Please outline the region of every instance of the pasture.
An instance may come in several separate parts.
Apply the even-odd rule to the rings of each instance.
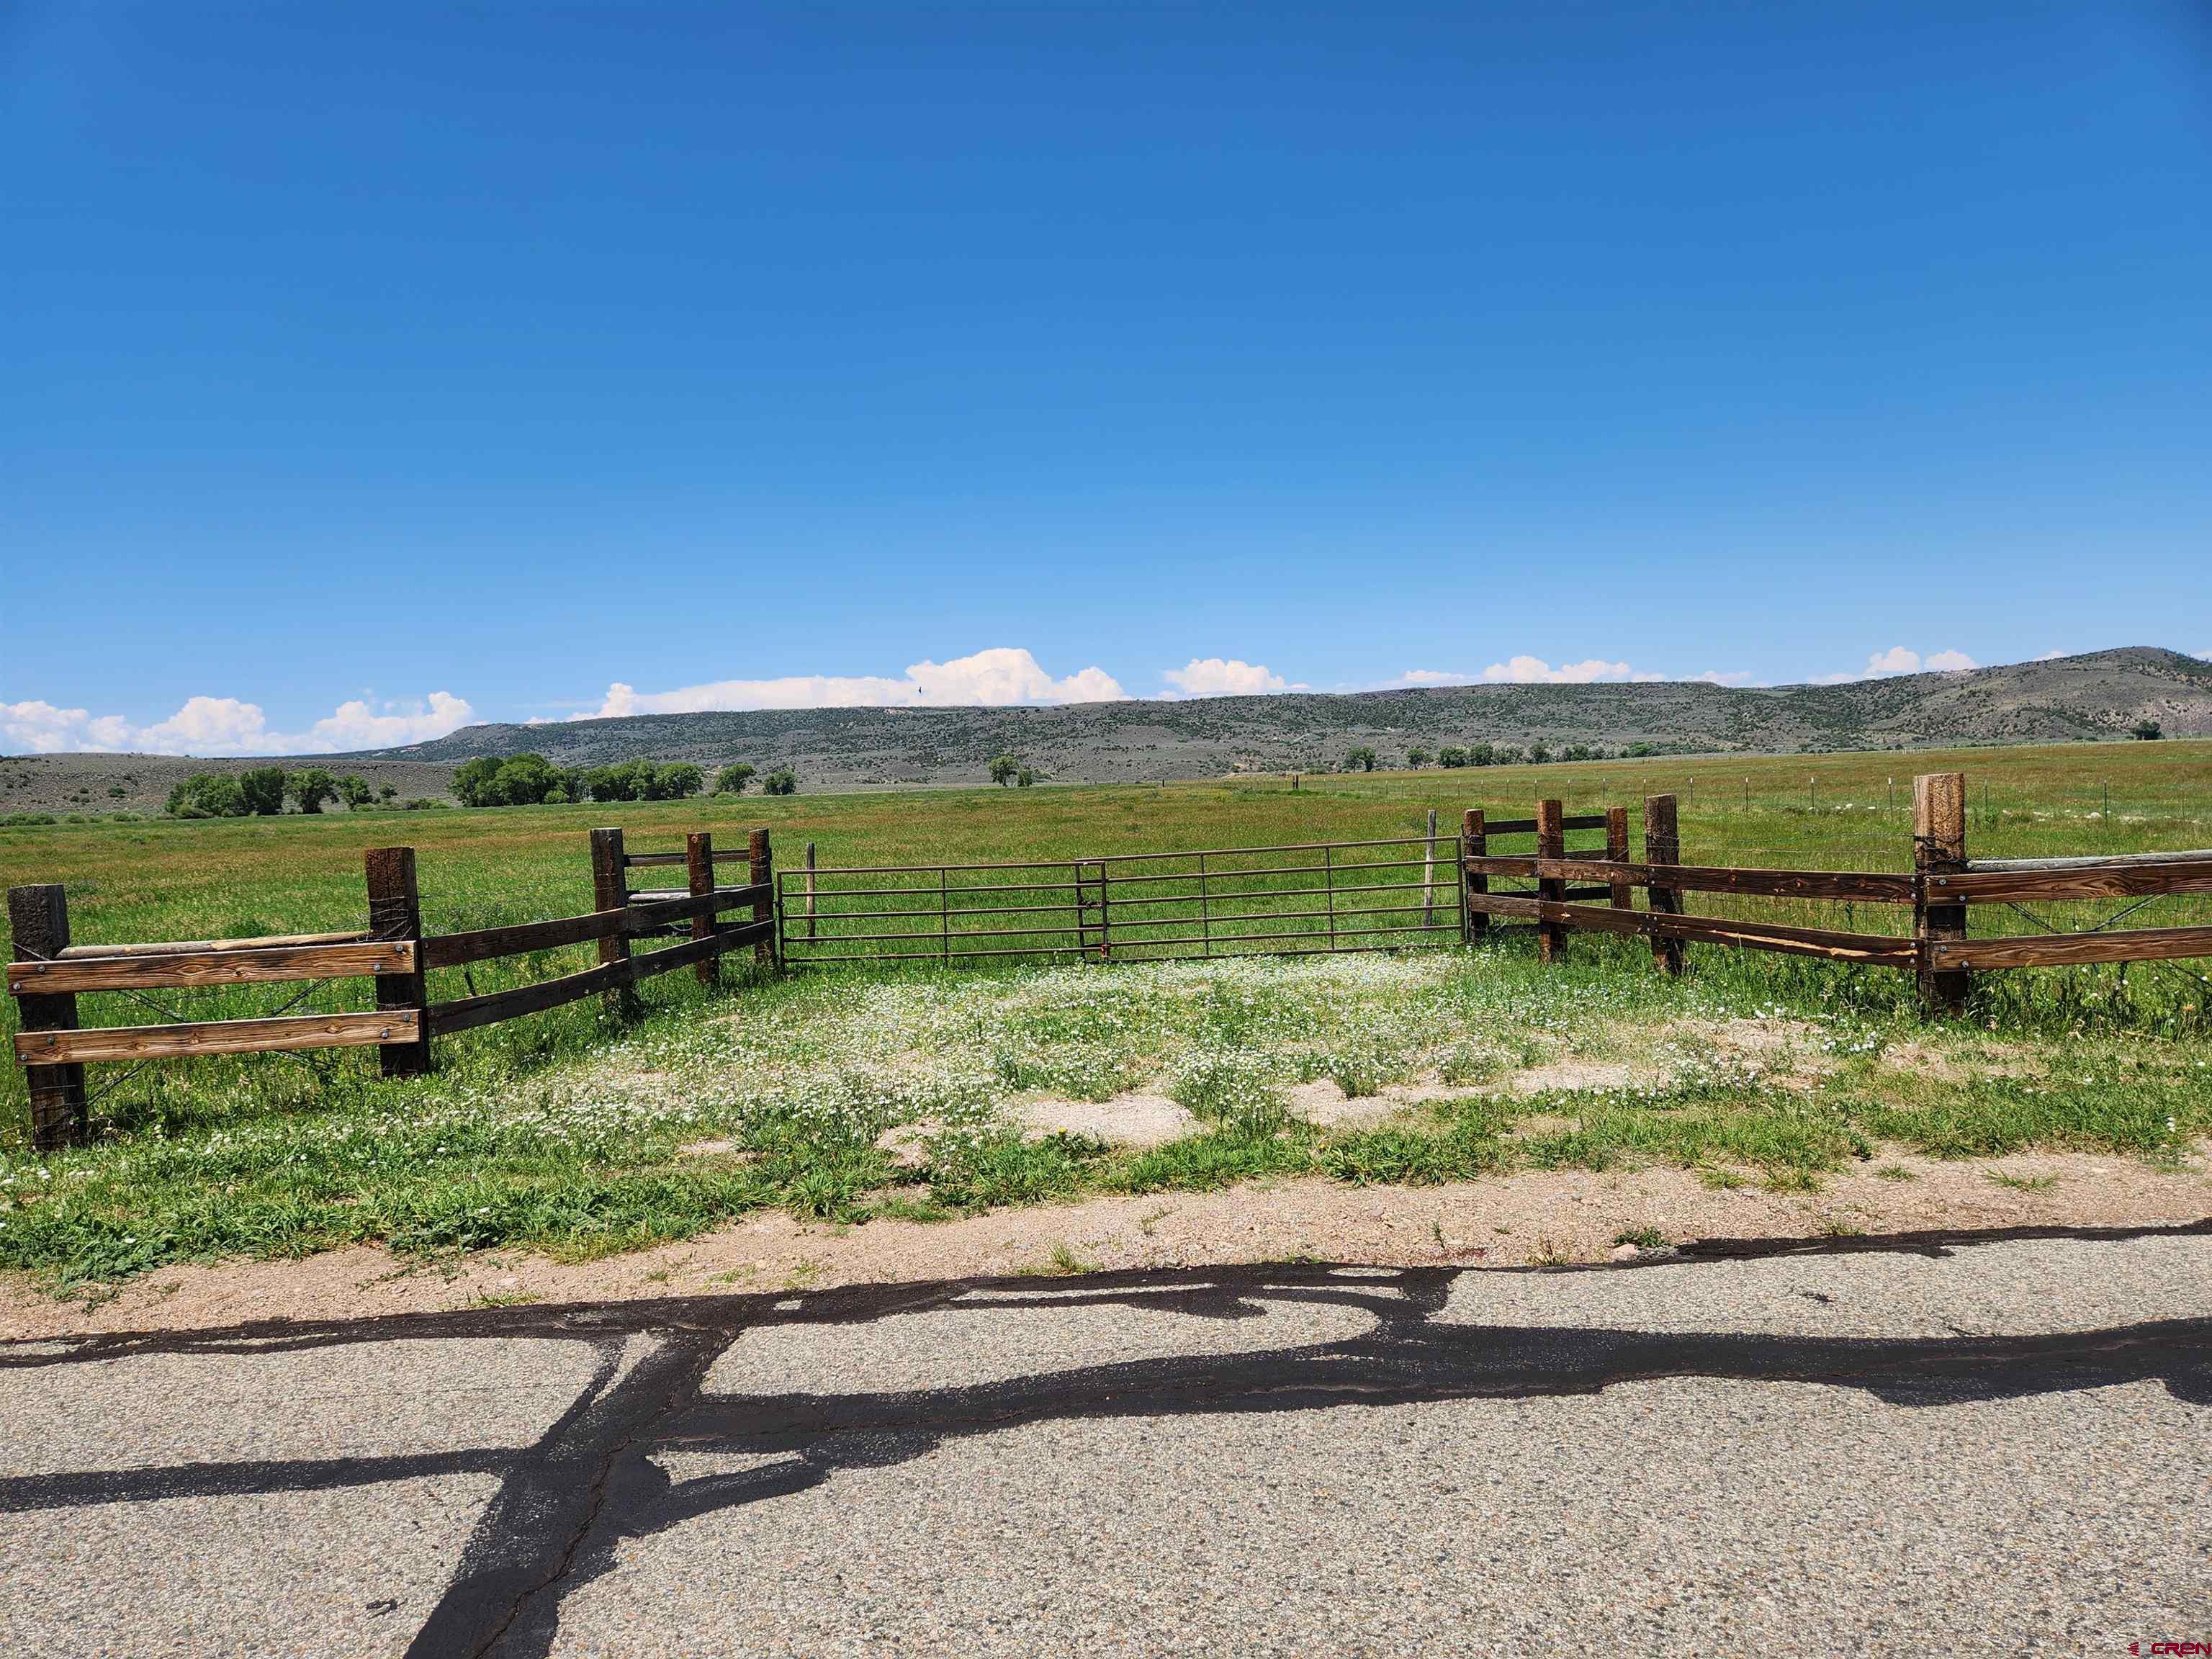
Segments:
[[[586,1255],[681,1237],[763,1205],[846,1222],[884,1213],[929,1217],[1090,1190],[1144,1191],[1304,1173],[1354,1181],[1439,1181],[1513,1169],[1667,1161],[1716,1182],[1817,1184],[1823,1172],[1895,1146],[1955,1157],[2052,1146],[2181,1160],[2211,1125],[2206,985],[2198,963],[1990,978],[1966,1021],[1923,1026],[1902,976],[1695,949],[1686,981],[1654,975],[1647,950],[1577,937],[1564,968],[1540,969],[1522,937],[1429,957],[799,975],[775,983],[733,970],[728,995],[669,974],[644,988],[642,1017],[619,1027],[592,1001],[448,1040],[434,1078],[380,1082],[370,1052],[94,1067],[95,1145],[40,1159],[22,1150],[23,1078],[8,1068],[0,1261],[74,1283],[232,1252],[288,1253],[369,1239],[420,1254],[513,1243]],[[241,936],[359,927],[365,847],[415,846],[427,927],[441,931],[501,925],[589,908],[588,827],[619,823],[635,852],[679,847],[684,830],[770,828],[784,869],[812,842],[823,865],[1033,859],[1411,835],[1434,808],[1447,835],[1465,806],[1519,817],[1542,794],[1579,810],[1676,793],[1686,860],[1881,871],[1908,864],[1911,774],[1966,770],[1977,857],[2137,852],[2212,845],[2212,743],[2168,743],[1812,757],[1674,759],[1173,784],[939,791],[184,823],[143,821],[0,829],[0,873],[9,884],[64,881],[80,943]],[[1136,1091],[1188,1113],[1188,1133],[1156,1147],[1115,1146],[1080,1130],[1038,1134],[1040,1103],[1096,1103]],[[586,965],[588,945],[449,975],[457,996]],[[156,994],[156,1006],[216,1018],[272,1008],[277,987]],[[137,1024],[155,1016],[118,995],[86,1003],[88,1020]],[[365,1006],[365,984],[321,987],[308,1007]],[[2206,921],[2204,900],[2167,899],[2156,921]]]

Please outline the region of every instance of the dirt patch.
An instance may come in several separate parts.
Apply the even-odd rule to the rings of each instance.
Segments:
[[[896,1167],[909,1170],[919,1169],[929,1160],[928,1141],[942,1133],[943,1124],[933,1119],[894,1126],[879,1135],[873,1143],[877,1149],[886,1152]]]
[[[1048,1097],[1013,1107],[1012,1114],[1023,1128],[1024,1139],[1037,1139],[1057,1132],[1091,1136],[1115,1144],[1142,1147],[1164,1144],[1195,1132],[1200,1127],[1197,1119],[1185,1108],[1164,1096],[1131,1091],[1100,1103]]]
[[[1310,1178],[1214,1193],[1102,1199],[934,1224],[879,1220],[856,1228],[799,1222],[781,1212],[750,1218],[696,1240],[597,1262],[565,1265],[520,1251],[497,1251],[439,1267],[404,1264],[377,1249],[355,1249],[305,1259],[161,1269],[96,1305],[52,1301],[15,1275],[0,1284],[0,1337],[25,1340],[99,1330],[207,1328],[256,1320],[339,1318],[470,1306],[487,1300],[589,1301],[1011,1273],[1064,1251],[1082,1263],[1111,1270],[1306,1258],[1360,1265],[1566,1263],[1612,1259],[1620,1235],[1650,1229],[1668,1241],[1785,1239],[1956,1229],[2187,1224],[2212,1218],[2212,1186],[2199,1164],[2172,1171],[2110,1157],[2051,1153],[1946,1164],[1886,1149],[1808,1193],[1709,1189],[1687,1170],[1531,1171],[1487,1182],[1426,1188],[1361,1188]]]
[[[1334,1079],[1323,1079],[1293,1086],[1288,1092],[1289,1109],[1293,1115],[1322,1127],[1368,1127],[1382,1121],[1404,1110],[1410,1103],[1390,1091],[1364,1097],[1349,1097]]]

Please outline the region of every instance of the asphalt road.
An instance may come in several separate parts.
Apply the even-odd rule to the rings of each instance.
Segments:
[[[2155,1642],[2212,1642],[2212,1227],[2185,1232],[1960,1242],[1924,1238],[1554,1272],[1265,1267],[552,1308],[22,1344],[0,1350],[1,1650],[14,1655],[1407,1654],[2153,1653]]]

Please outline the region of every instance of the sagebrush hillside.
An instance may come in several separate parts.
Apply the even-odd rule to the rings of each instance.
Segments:
[[[443,795],[453,766],[474,757],[536,750],[564,765],[596,765],[639,757],[793,769],[806,790],[983,782],[993,756],[1012,752],[1051,780],[1104,782],[1205,778],[1240,771],[1316,771],[1341,765],[1350,748],[1372,746],[1383,767],[1403,766],[1407,748],[1453,744],[1648,745],[1659,753],[1768,753],[2110,739],[2150,719],[2172,737],[2212,735],[2212,664],[2162,649],[2134,647],[2020,665],[1838,684],[1738,689],[1684,682],[1562,685],[1498,684],[1361,694],[1291,694],[1170,702],[1134,701],[1043,708],[843,708],[666,714],[538,725],[481,725],[405,748],[320,758],[327,765],[396,786],[403,796]],[[209,763],[164,757],[84,755],[12,758],[0,763],[0,811],[158,811],[176,780]],[[216,762],[225,770],[257,763]]]
[[[1385,765],[1401,765],[1406,747],[1472,744],[1649,745],[1666,752],[1769,752],[2111,738],[2148,718],[2174,736],[2212,734],[2212,665],[2161,649],[2137,647],[2021,665],[1825,686],[1739,689],[1685,682],[1556,685],[1495,684],[1358,694],[1289,694],[1168,702],[1135,701],[1043,708],[858,708],[684,714],[465,729],[441,740],[382,752],[380,759],[448,762],[533,749],[563,764],[602,763],[635,757],[790,767],[815,787],[980,781],[992,756],[1013,752],[1055,779],[1103,781],[1212,777],[1237,770],[1312,770],[1340,764],[1350,747],[1373,746]]]

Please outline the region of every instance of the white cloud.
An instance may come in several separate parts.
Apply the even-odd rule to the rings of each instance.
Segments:
[[[641,693],[623,682],[612,684],[600,707],[568,716],[573,720],[700,711],[920,706],[994,706],[1114,701],[1127,696],[1116,680],[1095,665],[1055,680],[1025,648],[993,647],[944,663],[926,660],[909,665],[902,678],[876,676],[796,676],[760,680],[729,680],[653,693]]]
[[[1728,687],[1742,687],[1757,685],[1762,684],[1753,673],[1743,671],[1722,672],[1708,670],[1691,678],[1695,682]]]
[[[2031,660],[2039,662],[2059,659],[2069,654],[2062,650],[2051,650],[2037,656]]]
[[[1307,689],[1304,685],[1290,682],[1264,665],[1233,659],[1193,659],[1183,669],[1162,670],[1162,676],[1175,690],[1167,695],[1171,697],[1206,697],[1258,695]]]
[[[167,720],[140,726],[119,715],[93,716],[86,708],[64,709],[40,700],[0,705],[0,738],[33,752],[122,751],[183,755],[271,755],[325,752],[403,744],[441,737],[470,722],[474,712],[467,702],[443,690],[420,700],[388,701],[377,707],[366,699],[350,700],[302,732],[271,732],[261,706],[231,697],[194,696]]]
[[[1906,647],[1899,646],[1870,654],[1864,673],[1855,677],[1836,677],[1818,683],[1839,683],[1847,678],[1878,678],[1929,672],[1961,672],[1979,666],[1975,660],[1965,653],[1954,649],[1938,652],[1924,657]]]
[[[1662,674],[1634,671],[1628,663],[1593,659],[1554,668],[1540,658],[1518,654],[1504,662],[1486,666],[1480,678],[1488,683],[1533,684],[1587,684],[1599,682],[1654,682],[1665,678]]]

